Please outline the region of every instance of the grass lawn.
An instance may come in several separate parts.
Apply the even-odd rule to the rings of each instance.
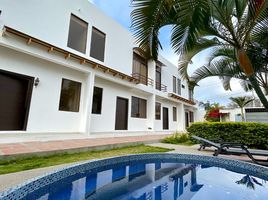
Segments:
[[[147,146],[143,145],[138,145],[136,146],[132,146],[120,148],[110,149],[112,150],[90,151],[80,153],[64,154],[59,154],[43,157],[37,157],[25,158],[9,161],[0,161],[0,174],[6,174],[16,172],[33,169],[51,166],[62,164],[88,160],[95,159],[105,158],[109,157],[125,155],[130,154],[135,154],[159,152],[167,152],[173,150],[164,148]]]

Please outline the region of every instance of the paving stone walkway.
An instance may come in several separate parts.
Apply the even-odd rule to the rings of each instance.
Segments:
[[[33,155],[40,154],[38,155],[46,154],[46,155],[58,152],[71,152],[87,150],[94,149],[94,150],[98,149],[107,149],[111,148],[137,144],[157,142],[164,138],[168,136],[166,133],[161,135],[155,135],[137,136],[121,137],[103,138],[75,139],[69,140],[47,141],[42,141],[22,142],[16,143],[0,144],[0,159],[4,159],[10,157],[15,157],[29,155]]]

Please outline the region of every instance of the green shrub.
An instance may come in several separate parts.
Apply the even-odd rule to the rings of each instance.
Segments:
[[[190,139],[189,135],[186,133],[179,133],[177,132],[175,133],[171,136],[167,137],[161,141],[164,143],[175,144],[184,144],[191,145],[193,144]]]
[[[189,135],[194,135],[208,139],[217,142],[223,141],[230,142],[237,142],[242,143],[252,148],[268,149],[268,124],[241,122],[198,122],[200,123],[195,123],[190,126],[187,130],[189,133]]]

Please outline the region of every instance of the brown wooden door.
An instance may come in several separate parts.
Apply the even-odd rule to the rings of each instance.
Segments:
[[[124,99],[124,98],[117,97],[116,110],[115,128],[115,130],[127,130],[128,128],[128,99]]]
[[[26,130],[27,123],[27,119],[29,110],[31,95],[33,84],[33,78],[0,70],[0,131],[24,130]]]
[[[163,107],[163,130],[168,130],[169,128],[169,119],[168,108]]]

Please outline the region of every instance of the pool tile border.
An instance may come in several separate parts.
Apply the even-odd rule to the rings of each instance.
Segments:
[[[77,164],[57,170],[35,178],[25,182],[10,189],[0,194],[0,200],[16,200],[21,199],[25,197],[30,193],[36,190],[56,182],[73,175],[86,171],[90,171],[94,172],[98,168],[105,168],[105,166],[117,165],[126,164],[130,163],[134,161],[151,162],[179,162],[189,164],[191,163],[203,165],[208,165],[227,169],[235,172],[247,174],[261,178],[268,181],[268,168],[257,165],[236,160],[216,157],[196,155],[181,154],[169,153],[158,153],[156,154],[143,154],[115,157],[97,160],[93,160]]]

